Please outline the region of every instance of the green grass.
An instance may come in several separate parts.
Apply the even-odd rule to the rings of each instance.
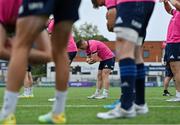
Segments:
[[[101,120],[96,118],[96,114],[101,111],[108,111],[102,107],[104,104],[108,104],[114,101],[119,96],[120,90],[119,88],[111,88],[110,91],[110,98],[103,100],[88,100],[86,97],[94,92],[95,88],[69,88],[69,90],[67,102],[66,114],[68,122],[66,123],[71,124],[176,124],[180,123],[179,115],[180,113],[180,103],[173,103],[165,102],[165,100],[170,97],[164,97],[162,96],[162,92],[163,88],[157,88],[147,88],[146,90],[147,102],[150,108],[150,112],[146,115],[142,116],[137,116],[136,118],[128,119]],[[54,89],[52,88],[35,88],[34,91],[35,98],[29,99],[20,99],[18,105],[16,113],[17,121],[17,123],[26,124],[38,124],[37,119],[39,115],[49,112],[51,110],[51,106],[52,102],[48,102],[47,99],[54,96]],[[2,105],[3,96],[3,92],[4,88],[0,88],[0,97],[1,103]],[[175,90],[172,88],[169,90],[175,94]],[[78,105],[85,105],[85,107],[78,107]],[[98,107],[93,107],[93,106],[97,106]]]

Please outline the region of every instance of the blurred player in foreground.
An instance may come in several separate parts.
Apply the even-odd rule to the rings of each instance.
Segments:
[[[147,105],[145,102],[145,69],[143,60],[142,55],[142,45],[144,41],[146,34],[146,30],[147,26],[155,5],[155,0],[99,0],[92,0],[94,7],[103,6],[107,6],[109,12],[107,14],[107,19],[112,20],[116,13],[116,20],[113,24],[108,23],[108,27],[114,27],[114,31],[117,37],[116,46],[116,55],[119,60],[119,64],[121,77],[121,82],[120,87],[121,85],[122,94],[120,100],[122,104],[114,109],[109,111],[110,112],[98,113],[97,116],[99,118],[104,119],[127,118],[134,117],[138,114],[145,114],[149,111]],[[111,7],[115,7],[114,11],[110,11]],[[107,28],[110,29],[112,28]]]
[[[69,64],[70,66],[73,60],[76,56],[78,50],[76,44],[72,35],[73,34],[70,34],[68,44],[67,50],[69,59]],[[51,19],[48,26],[48,33],[51,34],[54,28],[54,19]],[[51,98],[47,100],[49,101],[52,102],[50,101],[55,101],[55,98]]]
[[[44,123],[58,124],[67,122],[64,114],[65,110],[65,105],[67,93],[67,85],[69,77],[69,63],[66,50],[67,45],[73,22],[78,21],[78,9],[80,4],[80,0],[34,0],[36,1],[23,0],[23,4],[19,10],[19,17],[16,24],[16,33],[14,45],[12,50],[12,54],[11,59],[9,64],[7,86],[5,91],[4,100],[2,108],[0,115],[0,120],[2,124],[15,124],[16,122],[14,113],[15,113],[16,106],[18,99],[18,94],[25,76],[26,69],[28,62],[28,57],[34,40],[40,33],[44,28],[49,16],[49,15],[53,13],[55,20],[55,27],[53,31],[51,39],[52,39],[52,49],[53,61],[55,62],[56,80],[56,95],[55,93],[56,100],[51,111],[47,114],[43,115],[38,118],[39,122]]]

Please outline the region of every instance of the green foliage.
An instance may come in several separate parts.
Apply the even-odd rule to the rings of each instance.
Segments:
[[[33,65],[32,68],[32,73],[33,77],[41,77],[46,76],[46,64],[42,64],[44,65]]]
[[[90,23],[89,25],[87,22],[83,24],[78,27],[74,26],[73,27],[73,32],[75,40],[75,41],[79,41],[80,39],[89,40],[91,39],[103,41],[109,41],[109,40],[99,33],[98,27],[97,26]]]

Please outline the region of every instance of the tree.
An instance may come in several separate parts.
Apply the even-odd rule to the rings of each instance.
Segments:
[[[75,40],[75,41],[79,41],[81,39],[88,40],[93,39],[103,41],[110,41],[102,35],[99,34],[99,31],[97,26],[90,23],[89,25],[87,22],[81,25],[80,26],[80,27],[73,26],[73,32]]]
[[[46,64],[42,64],[38,65],[33,65],[32,68],[32,75],[35,77],[41,77],[46,76]]]

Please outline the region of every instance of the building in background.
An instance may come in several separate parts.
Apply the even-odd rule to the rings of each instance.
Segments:
[[[143,47],[143,56],[144,58],[147,71],[146,80],[146,85],[149,86],[160,86],[162,85],[162,81],[164,77],[165,72],[165,68],[162,64],[163,52],[162,41],[155,41],[157,42],[151,41],[146,41]],[[87,86],[91,86],[88,82],[95,84],[96,80],[97,72],[98,62],[92,65],[90,65],[85,62],[86,58],[86,55],[84,51],[79,51],[76,57],[71,65],[70,79],[72,87],[73,86],[82,86],[83,83]],[[54,85],[55,81],[55,72],[54,62],[53,64],[52,62],[47,64],[46,69],[46,77],[41,77],[40,80],[43,86],[44,85],[50,86]],[[5,61],[1,60],[0,63],[0,85],[4,85],[5,81],[6,83],[7,69],[8,63]],[[119,71],[118,62],[116,62],[115,67],[110,76],[110,81],[112,86],[118,86],[119,84]],[[115,42],[104,42],[111,50],[115,53]]]
[[[155,41],[157,42],[151,41],[146,41],[143,47],[143,56],[144,58],[147,71],[146,84],[148,86],[159,86],[163,83],[162,82],[164,75],[165,68],[162,64],[161,61],[163,57],[163,54],[162,41]],[[90,65],[85,62],[86,60],[86,53],[83,51],[79,51],[71,66],[70,79],[71,82],[76,82],[79,84],[76,86],[79,86],[80,82],[85,82],[90,81],[95,83],[97,74],[97,68],[98,62],[92,65]],[[53,63],[49,63],[47,66],[47,77],[42,79],[42,83],[45,82],[50,83],[54,83],[55,74],[54,69],[54,65]],[[110,76],[110,81],[112,86],[116,86],[119,85],[119,69],[118,64],[116,61],[115,67]],[[115,53],[115,42],[104,42],[111,50]]]

